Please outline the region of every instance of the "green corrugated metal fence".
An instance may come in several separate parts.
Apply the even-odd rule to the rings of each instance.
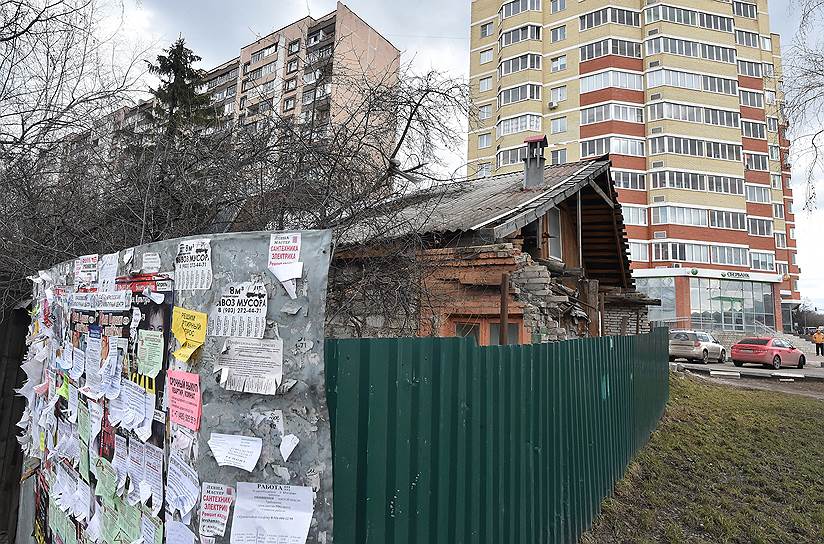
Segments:
[[[332,426],[334,461],[334,535],[336,544],[429,543],[574,543],[597,514],[601,500],[609,494],[635,452],[645,443],[660,418],[668,397],[668,342],[665,328],[648,335],[586,339],[547,344],[478,348],[471,339],[448,338],[329,340],[326,346],[326,375]]]

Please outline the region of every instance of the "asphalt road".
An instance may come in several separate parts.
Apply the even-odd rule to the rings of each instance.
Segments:
[[[707,372],[711,370],[719,370],[736,372],[740,372],[742,376],[747,375],[768,377],[778,372],[785,374],[802,374],[807,377],[820,379],[824,380],[824,368],[821,367],[822,361],[821,357],[814,360],[808,360],[807,365],[801,370],[795,367],[784,367],[779,371],[758,365],[750,364],[745,364],[741,367],[736,367],[730,362],[723,364],[711,363],[706,365],[700,364],[686,363],[686,360],[680,359],[676,360],[675,363],[683,363],[685,368],[695,371],[702,371]]]

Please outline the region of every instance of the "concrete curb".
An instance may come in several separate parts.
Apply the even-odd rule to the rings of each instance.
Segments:
[[[734,370],[722,370],[696,364],[670,363],[670,367],[677,371],[687,370],[704,374],[708,374],[712,377],[718,377],[749,378],[764,379],[818,381],[824,381],[824,376],[818,376],[805,374],[803,370],[794,372],[778,371],[771,372],[766,370],[761,371],[755,370],[749,370],[740,366]]]

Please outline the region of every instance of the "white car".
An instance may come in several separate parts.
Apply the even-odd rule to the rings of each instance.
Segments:
[[[727,353],[725,348],[715,337],[708,333],[699,331],[689,330],[672,330],[669,336],[669,357],[671,362],[677,359],[686,359],[690,362],[700,362],[706,364],[712,360],[723,364],[726,360]]]

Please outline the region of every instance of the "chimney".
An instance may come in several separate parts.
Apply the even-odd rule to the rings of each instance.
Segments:
[[[545,159],[543,155],[543,151],[548,145],[546,136],[535,136],[524,139],[524,142],[527,146],[527,154],[524,160],[524,180],[523,185],[524,189],[530,189],[544,184],[544,175]]]

